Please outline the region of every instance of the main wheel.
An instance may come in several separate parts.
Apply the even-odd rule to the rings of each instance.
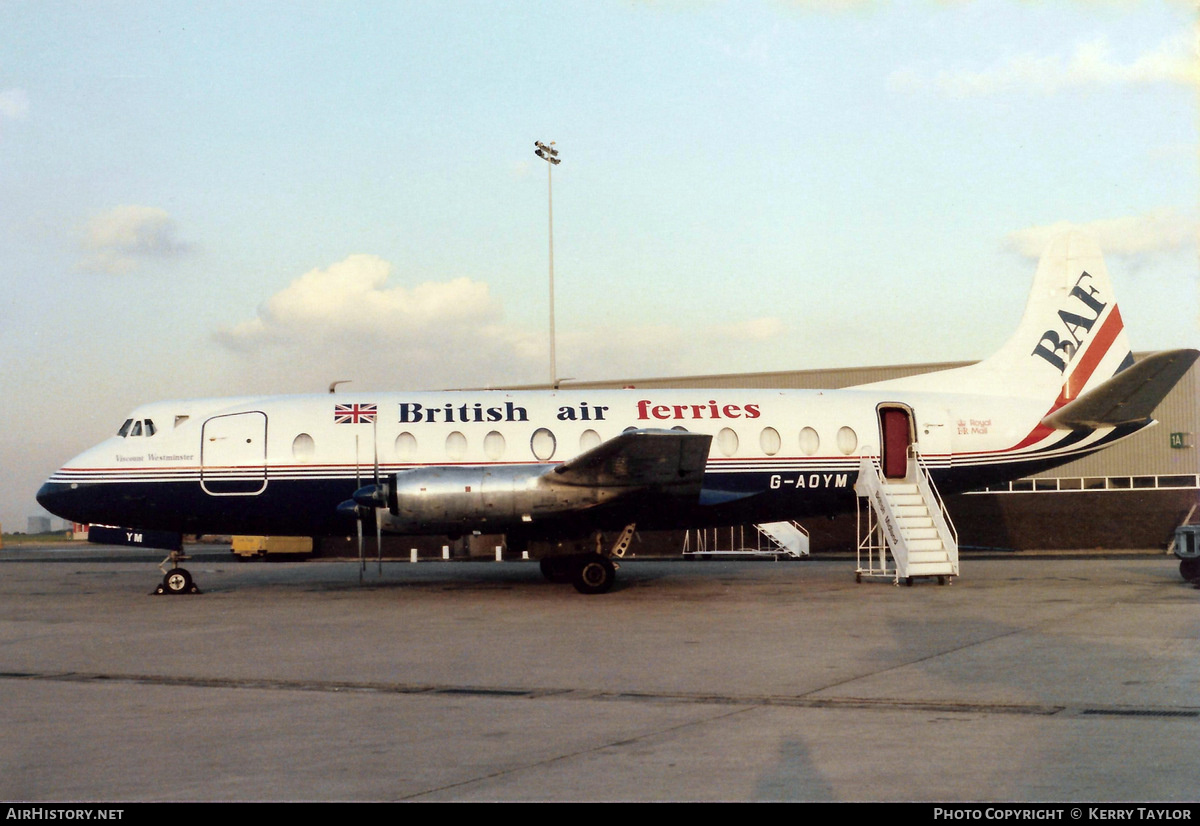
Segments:
[[[191,575],[186,569],[180,568],[174,568],[166,573],[163,580],[163,588],[166,593],[175,594],[180,594],[189,593],[193,586],[193,581]]]
[[[1190,582],[1200,579],[1200,557],[1180,559],[1180,573],[1183,578]]]
[[[588,555],[579,560],[574,568],[573,584],[576,590],[583,594],[599,594],[604,593],[611,589],[615,579],[615,569],[612,562],[608,558],[598,555]]]

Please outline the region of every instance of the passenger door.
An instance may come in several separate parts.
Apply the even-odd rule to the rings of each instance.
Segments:
[[[266,442],[267,418],[265,413],[259,411],[214,416],[205,422],[202,428],[201,463],[201,487],[209,495],[256,495],[265,490],[267,484],[266,461]]]

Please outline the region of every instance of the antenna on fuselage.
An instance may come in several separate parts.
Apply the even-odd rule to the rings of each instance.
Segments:
[[[338,384],[349,383],[353,380],[335,380],[329,384],[328,392],[333,395]]]

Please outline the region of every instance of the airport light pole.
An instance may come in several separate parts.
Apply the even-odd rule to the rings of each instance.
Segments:
[[[552,182],[552,168],[561,162],[553,140],[548,145],[540,141],[535,141],[535,154],[548,163],[549,245],[549,328],[550,350],[550,385],[552,389],[557,389],[555,314],[554,280],[553,235]]]

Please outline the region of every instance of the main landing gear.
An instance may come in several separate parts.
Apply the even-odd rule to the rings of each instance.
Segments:
[[[605,553],[602,536],[598,531],[595,535],[596,552],[589,553],[543,557],[539,563],[542,574],[550,582],[570,582],[579,593],[590,595],[606,593],[613,587],[618,566],[611,557],[623,557],[632,540],[636,525],[632,523],[626,526],[614,544]]]
[[[152,593],[156,595],[168,594],[172,595],[185,594],[198,594],[202,593],[193,580],[190,572],[179,566],[179,562],[189,559],[183,552],[171,550],[167,558],[158,565],[164,574],[161,584]],[[168,562],[172,566],[169,570],[165,567]]]
[[[1187,581],[1194,582],[1200,580],[1200,557],[1180,559],[1180,563],[1179,567],[1181,576]]]

